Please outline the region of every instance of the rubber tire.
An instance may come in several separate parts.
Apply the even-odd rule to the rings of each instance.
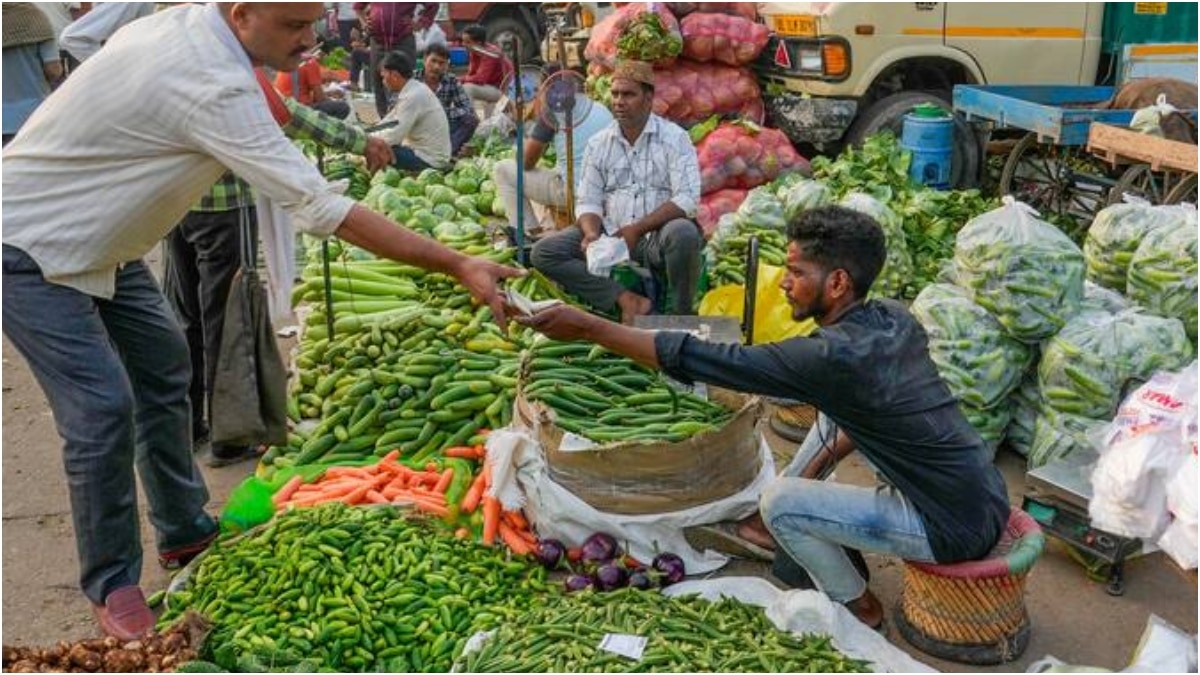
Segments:
[[[1189,197],[1194,201],[1197,188],[1197,174],[1191,174],[1180,181],[1164,198],[1164,204],[1179,204]]]
[[[952,113],[952,104],[945,98],[932,93],[915,91],[898,93],[875,102],[859,115],[847,132],[844,140],[848,145],[859,146],[869,137],[882,130],[891,130],[899,140],[904,117],[916,105],[922,103],[933,103]],[[967,189],[977,187],[979,183],[982,151],[981,145],[973,130],[961,116],[954,115],[955,124],[952,167],[950,186],[955,189]]]
[[[487,39],[490,43],[500,45],[499,39],[503,34],[508,33],[516,35],[520,41],[521,48],[520,57],[520,62],[525,63],[540,57],[540,45],[527,26],[523,25],[518,19],[506,14],[486,22]]]

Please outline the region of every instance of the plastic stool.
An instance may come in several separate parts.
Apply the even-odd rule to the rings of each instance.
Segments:
[[[1045,538],[1036,521],[1023,511],[1016,509],[1011,512],[1006,529],[996,547],[982,560],[943,565],[905,561],[902,595],[895,616],[898,629],[906,640],[923,651],[937,657],[963,663],[991,665],[1017,660],[1029,643],[1031,627],[1024,600],[1025,578],[1043,550]]]

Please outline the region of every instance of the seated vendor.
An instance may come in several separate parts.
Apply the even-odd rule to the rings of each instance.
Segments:
[[[304,105],[340,119],[346,119],[350,112],[350,105],[345,101],[329,97],[325,92],[321,65],[315,53],[307,56],[295,70],[287,71],[280,71],[276,74],[275,87],[282,96],[293,99]]]
[[[449,72],[449,51],[443,43],[432,43],[424,50],[424,68],[416,72],[415,79],[423,82],[434,91],[444,110],[449,124],[452,155],[457,156],[463,145],[471,138],[479,124],[479,119],[472,106],[471,100],[455,75]]]
[[[379,126],[390,125],[374,133],[392,146],[395,157],[394,165],[400,170],[419,171],[430,168],[443,169],[450,165],[451,145],[448,120],[436,95],[424,82],[413,78],[413,65],[411,59],[402,52],[391,52],[383,60],[381,66],[383,84],[395,95],[393,106],[381,122]]]
[[[621,326],[568,306],[559,306],[519,321],[558,340],[589,340],[685,382],[701,381],[739,391],[798,400],[814,404],[823,415],[794,461],[761,497],[759,515],[740,524],[732,533],[774,549],[804,569],[815,586],[871,627],[880,626],[884,611],[843,547],[942,564],[983,558],[995,547],[1010,514],[1005,484],[978,432],[969,424],[929,356],[926,334],[902,303],[887,299],[865,299],[885,259],[884,234],[872,217],[831,205],[802,213],[789,225],[786,273],[782,284],[796,321],[813,318],[820,327],[809,336],[756,346],[708,343],[683,332],[656,332]],[[887,482],[883,486],[861,487],[819,480],[853,449],[859,450]]]
[[[664,281],[670,291],[666,309],[667,314],[692,314],[700,271],[701,231],[693,219],[700,200],[700,175],[697,154],[685,130],[653,113],[654,75],[648,63],[626,61],[619,64],[612,77],[612,123],[589,139],[580,171],[576,201],[577,224],[536,242],[531,258],[534,267],[600,311],[609,312],[619,308],[622,322],[626,323],[653,310],[651,300],[625,288],[612,279],[589,274],[586,261],[586,249],[603,236],[623,238],[633,260]]]

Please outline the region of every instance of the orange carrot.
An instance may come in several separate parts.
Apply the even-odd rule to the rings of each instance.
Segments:
[[[389,452],[380,460],[379,465],[380,466],[388,464],[393,463],[398,459],[400,455],[400,451],[398,449],[394,449]]]
[[[518,510],[514,511],[505,511],[503,514],[504,519],[517,531],[529,529],[529,524],[522,513]]]
[[[512,550],[514,554],[523,555],[530,553],[533,550],[529,543],[523,539],[506,522],[501,522],[498,529],[501,538],[508,547]]]
[[[449,466],[441,475],[438,481],[434,486],[433,491],[444,495],[444,494],[449,487],[454,477],[454,468]]]
[[[364,484],[353,490],[340,499],[344,504],[353,505],[360,503],[371,489],[371,484]]]
[[[438,470],[438,467],[436,463],[430,460],[425,466],[425,472],[430,473],[436,474]]]
[[[447,517],[449,513],[448,509],[444,506],[438,505],[423,501],[417,501],[413,504],[418,510],[441,517]]]
[[[470,536],[470,532],[466,527],[461,527],[455,530],[454,535],[456,539],[466,539]]]
[[[465,446],[451,447],[444,450],[443,455],[448,458],[458,458],[472,460],[479,460],[486,456],[482,445],[477,445],[472,447]]]
[[[392,501],[376,490],[372,489],[366,493],[366,500],[372,503],[381,504],[387,504]]]
[[[272,497],[272,502],[277,506],[284,502],[289,501],[294,494],[303,484],[303,478],[299,475],[295,475],[286,482]]]
[[[494,497],[485,496],[483,499],[483,529],[482,538],[484,544],[490,546],[494,544],[500,525],[500,516],[501,506],[499,500]]]
[[[463,498],[460,507],[461,512],[469,514],[474,512],[479,505],[483,496],[486,487],[485,483],[487,479],[482,471],[475,479]]]

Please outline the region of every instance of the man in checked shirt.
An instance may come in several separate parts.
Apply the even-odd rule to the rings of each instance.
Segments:
[[[591,138],[585,151],[576,200],[577,224],[539,241],[532,250],[532,265],[601,312],[619,311],[623,324],[652,311],[651,300],[621,286],[616,280],[589,274],[585,251],[602,236],[623,238],[633,260],[646,267],[669,288],[665,313],[679,315],[694,314],[694,299],[699,278],[702,234],[693,219],[700,199],[700,174],[696,152],[685,130],[652,113],[654,90],[653,71],[648,63],[627,61],[618,64],[612,78],[612,111],[615,122]]]

